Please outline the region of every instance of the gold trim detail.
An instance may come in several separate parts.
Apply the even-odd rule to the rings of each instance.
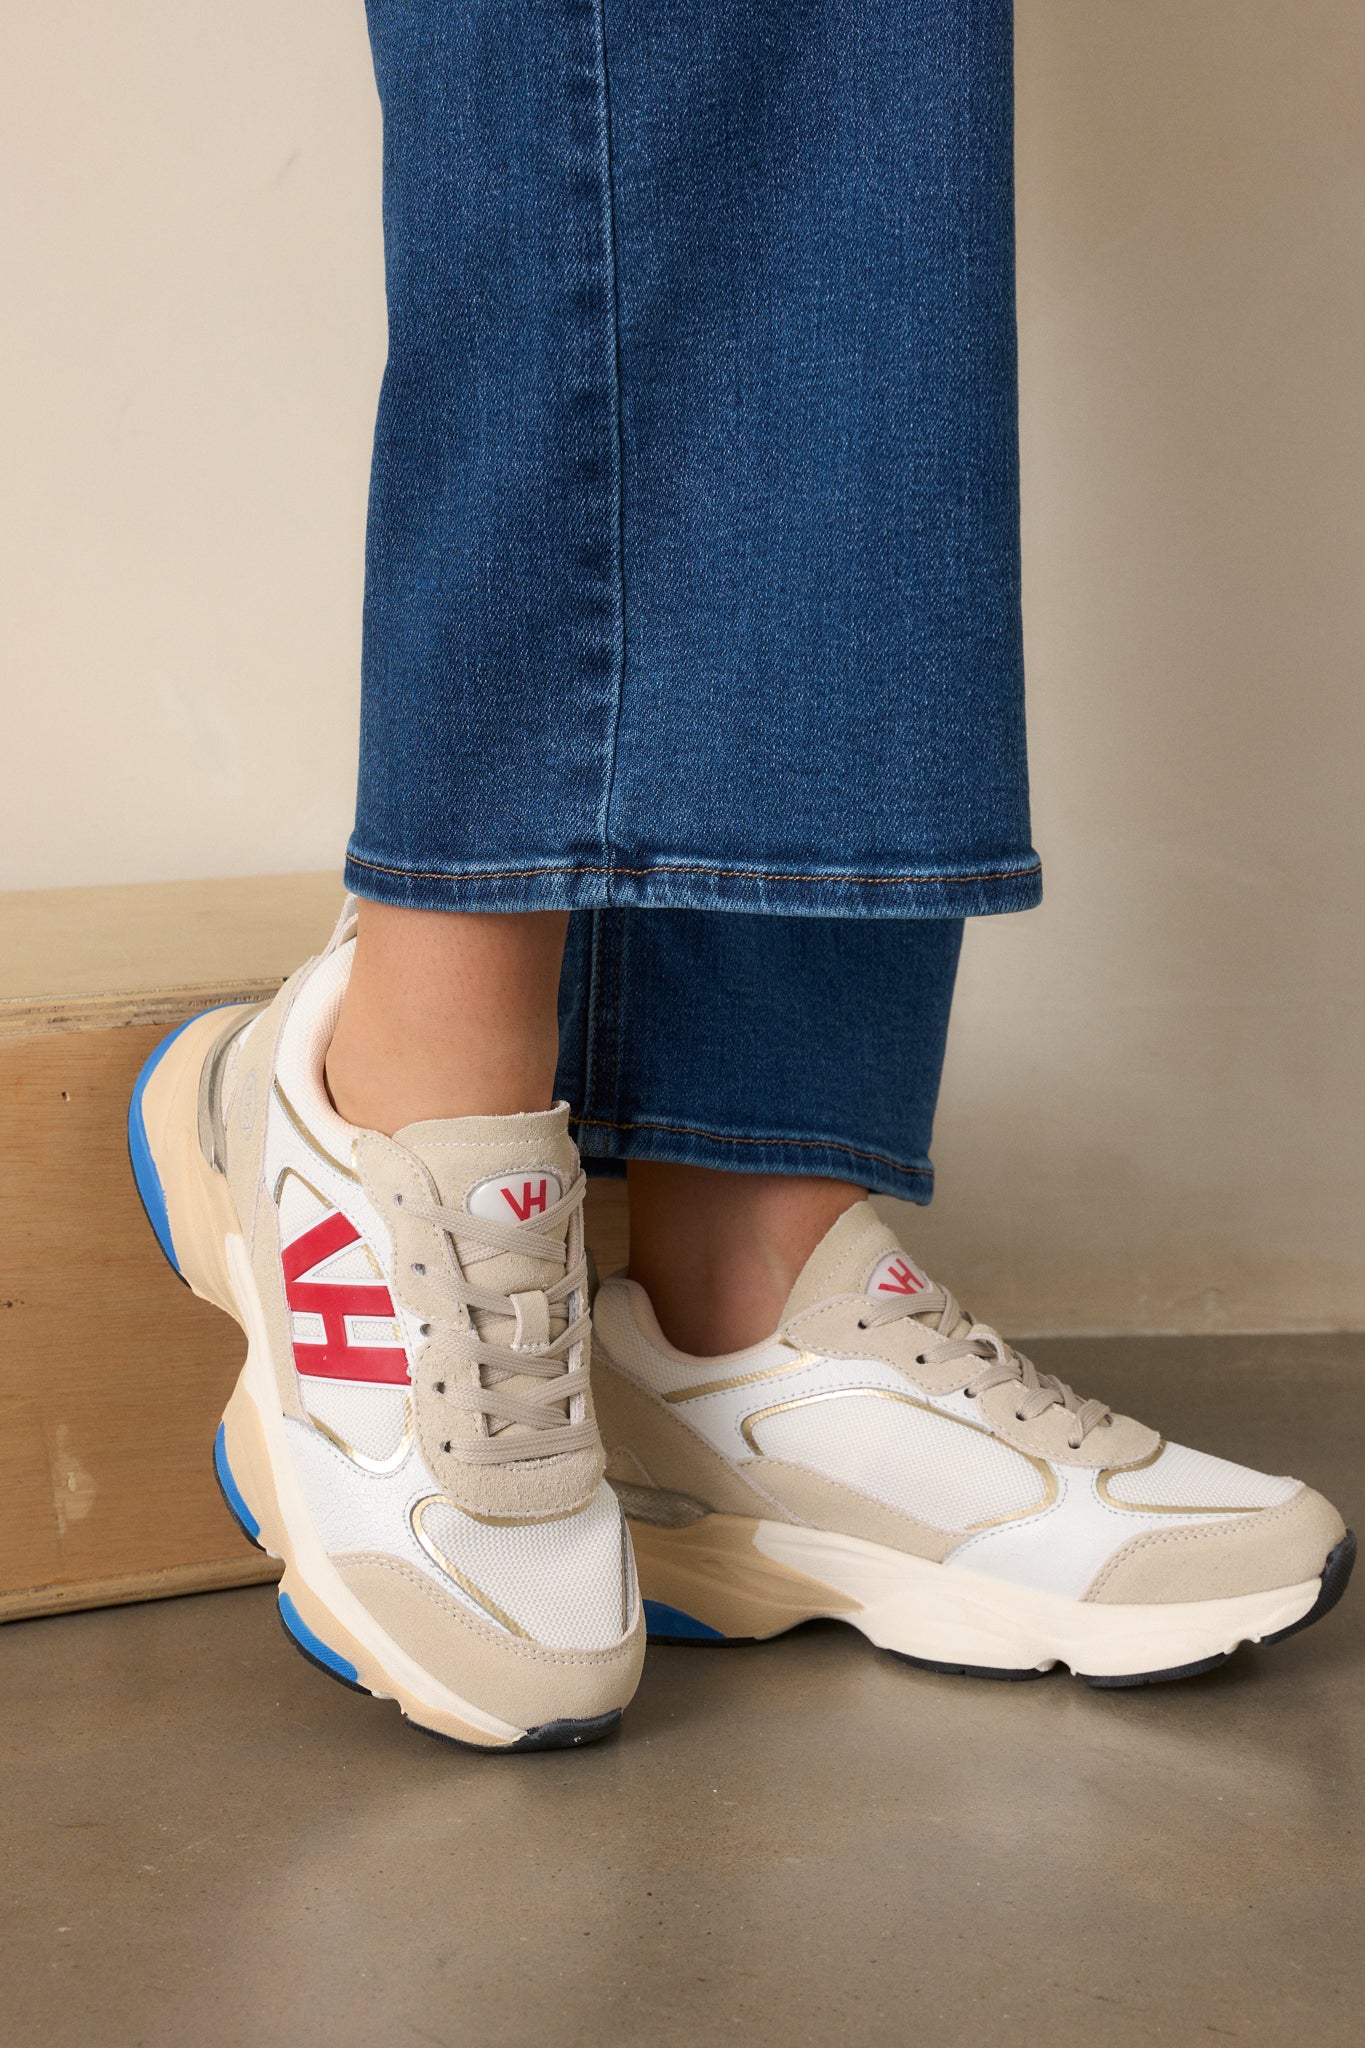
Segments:
[[[1057,1479],[1048,1463],[1006,1442],[984,1426],[950,1414],[926,1401],[887,1388],[849,1387],[829,1390],[775,1404],[752,1413],[741,1422],[741,1432],[746,1443],[757,1458],[765,1455],[752,1436],[753,1427],[767,1417],[793,1408],[841,1398],[866,1397],[886,1399],[919,1409],[941,1420],[985,1436],[1032,1466],[1043,1481],[1043,1498],[1030,1507],[969,1524],[961,1533],[970,1533],[1026,1518],[1043,1511],[1055,1502],[1059,1494]]]
[[[623,1636],[629,1631],[634,1613],[634,1553],[627,1520],[623,1512],[621,1517],[622,1623]]]
[[[427,1510],[439,1503],[459,1507],[445,1495],[436,1494],[425,1497],[414,1505],[410,1519],[417,1541],[439,1569],[464,1591],[486,1615],[519,1639],[532,1640],[511,1618],[452,1564],[425,1530],[423,1519]]]
[[[359,1182],[359,1175],[352,1167],[346,1166],[327,1151],[307,1127],[290,1101],[277,1076],[273,1084],[273,1090],[294,1130],[309,1147],[314,1152],[336,1171],[353,1182]]]
[[[291,1166],[285,1166],[279,1172],[275,1185],[272,1198],[277,1211],[280,1205],[282,1191],[287,1180],[292,1179],[296,1180],[330,1213],[335,1211],[336,1205],[311,1182]]]
[[[728,1378],[711,1381],[695,1386],[688,1386],[665,1393],[663,1397],[669,1403],[682,1403],[713,1394],[790,1375],[818,1361],[818,1354],[802,1351],[791,1363]]]
[[[376,1475],[393,1473],[404,1462],[414,1442],[412,1402],[410,1396],[406,1399],[403,1430],[398,1446],[385,1460],[376,1459],[358,1450],[335,1429],[308,1407],[305,1397],[304,1405],[310,1421],[316,1430],[335,1445],[345,1456],[362,1469]]]
[[[1134,1465],[1104,1469],[1096,1475],[1096,1492],[1103,1501],[1121,1511],[1153,1515],[1181,1515],[1185,1516],[1254,1514],[1263,1511],[1255,1506],[1192,1506],[1153,1504],[1123,1500],[1111,1494],[1108,1484],[1110,1478],[1147,1469],[1154,1465],[1167,1447],[1166,1439],[1160,1439],[1156,1451]]]
[[[539,1515],[517,1516],[503,1516],[481,1513],[468,1508],[457,1502],[452,1502],[461,1514],[483,1525],[499,1527],[516,1527],[535,1526],[551,1522],[566,1520],[585,1512],[592,1505],[596,1496],[592,1495],[573,1508]]]

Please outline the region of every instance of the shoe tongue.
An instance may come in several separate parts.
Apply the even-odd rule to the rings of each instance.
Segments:
[[[868,1199],[845,1211],[819,1244],[798,1277],[784,1309],[783,1322],[829,1298],[849,1294],[908,1297],[932,1290],[931,1280],[901,1246]]]
[[[577,1153],[568,1134],[568,1106],[562,1103],[549,1111],[502,1117],[474,1117],[416,1122],[397,1130],[394,1140],[413,1154],[430,1173],[444,1208],[500,1223],[533,1225],[558,1201],[577,1175]],[[479,1287],[511,1295],[545,1289],[563,1274],[564,1259],[531,1259],[516,1251],[487,1258],[475,1242],[462,1242],[458,1228],[452,1234],[462,1263],[471,1260],[471,1276]],[[513,1326],[511,1318],[483,1316],[481,1325],[489,1339],[501,1340]],[[555,1317],[555,1327],[563,1328],[563,1309]],[[556,1233],[563,1241],[567,1225]]]
[[[502,1117],[472,1117],[411,1123],[395,1132],[395,1141],[415,1155],[430,1173],[443,1204],[491,1220],[513,1223],[535,1220],[559,1199],[577,1171],[577,1157],[568,1133],[568,1106],[560,1105],[549,1111]]]
[[[899,1259],[909,1265],[895,1237],[866,1198],[845,1211],[821,1240],[798,1277],[786,1303],[783,1321],[833,1296],[870,1291],[877,1271]]]

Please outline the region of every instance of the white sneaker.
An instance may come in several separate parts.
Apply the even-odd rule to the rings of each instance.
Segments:
[[[130,1149],[143,1201],[167,1255],[195,1291],[233,1315],[248,1333],[248,1357],[219,1429],[214,1462],[226,1500],[246,1534],[284,1564],[279,1611],[296,1646],[332,1676],[398,1704],[421,1729],[481,1748],[528,1749],[579,1744],[607,1732],[636,1688],[644,1650],[643,1623],[623,1517],[608,1485],[588,1387],[587,1277],[582,1234],[583,1178],[562,1106],[544,1114],[412,1124],[392,1139],[347,1125],[330,1105],[322,1070],[354,951],[346,918],[325,955],[303,967],[267,1008],[234,1008],[194,1019],[158,1047],[138,1081],[130,1112]]]
[[[620,1277],[603,1284],[595,1304],[594,1388],[613,1479],[630,1521],[652,1640],[766,1638],[817,1615],[846,1619],[876,1643],[933,1669],[1024,1679],[1060,1663],[1099,1687],[1191,1676],[1222,1663],[1242,1641],[1274,1642],[1320,1618],[1344,1591],[1356,1544],[1328,1502],[1293,1479],[1270,1477],[1181,1446],[1044,1376],[919,1271],[866,1201],[844,1214],[806,1265],[772,1340],[726,1358],[693,1359],[667,1344],[642,1288]]]

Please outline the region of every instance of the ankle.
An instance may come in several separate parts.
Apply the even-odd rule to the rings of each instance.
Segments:
[[[412,1122],[542,1111],[552,1106],[558,1050],[557,990],[567,917],[564,913],[456,913],[413,911],[363,902],[351,973],[325,1064],[326,1083],[338,1113],[356,1126],[391,1134]]]
[[[680,1351],[703,1358],[724,1355],[760,1343],[777,1328],[790,1291],[811,1254],[841,1213],[865,1197],[865,1190],[846,1183],[809,1176],[750,1175],[652,1162],[630,1163],[630,1276],[646,1289],[664,1335]]]
[[[325,1082],[334,1107],[349,1124],[390,1135],[414,1122],[474,1116],[504,1116],[549,1109],[554,1099],[553,1086],[543,1077],[554,1068],[554,1047],[547,1055],[519,1047],[498,1047],[499,1057],[451,1062],[440,1042],[420,1035],[343,1033],[340,1024],[325,1058]]]

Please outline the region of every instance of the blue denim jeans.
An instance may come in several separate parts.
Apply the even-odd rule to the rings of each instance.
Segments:
[[[590,1158],[679,1157],[724,1166],[826,1172],[927,1199],[927,1145],[962,917],[1028,907],[1040,890],[1028,819],[1021,662],[1011,156],[1011,11],[1003,0],[368,0],[384,127],[384,212],[390,347],[379,410],[369,517],[359,804],[347,880],[360,895],[417,907],[577,912],[564,978],[565,1080]]]

